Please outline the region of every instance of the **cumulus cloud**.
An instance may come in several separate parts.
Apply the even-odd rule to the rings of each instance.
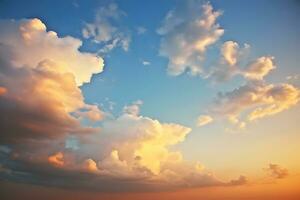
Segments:
[[[179,75],[183,73],[189,69],[191,74],[198,74],[202,73],[202,67],[201,67],[205,54],[207,48],[212,45],[223,35],[224,31],[216,22],[217,18],[221,15],[221,11],[214,11],[210,3],[207,3],[203,5],[198,1],[187,1],[182,5],[177,7],[176,9],[169,11],[164,20],[161,27],[157,31],[162,37],[160,49],[160,55],[165,57],[169,60],[168,69],[169,74],[174,75]]]
[[[64,164],[64,157],[62,153],[60,152],[57,153],[48,157],[48,162],[53,165],[56,166],[62,167]]]
[[[117,47],[121,47],[124,51],[128,51],[131,39],[129,33],[125,29],[120,27],[120,23],[118,26],[119,21],[121,17],[126,16],[125,12],[119,9],[118,5],[114,3],[110,3],[107,7],[101,7],[97,10],[96,15],[94,22],[86,23],[84,28],[82,29],[82,33],[83,37],[87,39],[92,39],[96,43],[103,45],[99,52],[100,53],[106,53]]]
[[[90,53],[83,53],[78,50],[82,43],[80,40],[69,36],[61,38],[57,36],[57,33],[53,31],[47,31],[45,24],[38,19],[36,19],[15,21],[16,20],[0,20],[1,34],[0,33],[1,52],[9,61],[14,67],[19,68],[25,67],[30,68],[36,68],[41,61],[48,60],[56,63],[59,67],[54,70],[64,73],[73,73],[77,85],[81,85],[86,82],[89,82],[92,74],[102,72],[103,68],[103,59]]]
[[[254,61],[248,64],[246,68],[247,69],[244,69],[242,73],[246,78],[256,80],[261,80],[272,70],[276,68],[276,67],[274,64],[274,57],[270,56],[265,56],[257,58],[255,61]]]
[[[123,112],[130,115],[138,116],[140,112],[140,107],[143,103],[143,101],[139,100],[136,101],[129,105],[127,105],[123,108]]]
[[[95,55],[88,53],[82,53],[78,49],[81,44],[80,40],[67,36],[60,39],[55,32],[46,30],[46,26],[38,19],[27,19],[18,21],[10,20],[0,20],[0,26],[2,31],[0,35],[0,60],[1,64],[0,77],[0,86],[5,89],[5,95],[0,95],[0,123],[1,129],[6,131],[1,136],[1,142],[17,142],[21,139],[54,137],[70,133],[89,132],[93,129],[82,127],[79,119],[72,115],[73,112],[98,114],[98,119],[102,115],[101,111],[97,108],[84,102],[84,98],[78,86],[85,82],[89,82],[93,73],[101,72],[103,68],[103,60]]]
[[[288,176],[288,170],[276,164],[272,164],[271,162],[268,167],[263,170],[267,171],[270,175],[270,176],[276,179],[282,179]]]
[[[246,113],[246,120],[251,121],[261,118],[273,115],[281,112],[295,105],[299,102],[300,97],[300,93],[299,89],[289,84],[267,84],[259,82],[254,83],[249,83],[234,90],[226,93],[219,93],[216,103],[215,107],[213,108],[214,112],[228,117],[229,120],[234,123],[238,123],[240,117],[242,113]]]
[[[250,44],[245,44],[241,47],[237,42],[233,41],[225,41],[221,47],[220,51],[221,57],[216,67],[213,67],[208,77],[211,77],[218,82],[223,82],[228,80],[236,75],[241,74],[242,74],[241,63],[242,59],[248,54],[250,48]]]
[[[197,126],[203,126],[208,124],[212,122],[213,120],[213,118],[211,116],[207,115],[202,115],[198,117],[197,122]]]
[[[221,49],[221,53],[224,59],[224,60],[228,65],[233,66],[237,63],[239,47],[238,43],[233,41],[228,41],[223,44]]]
[[[236,75],[240,75],[247,80],[252,81],[262,81],[266,75],[276,68],[274,60],[276,59],[272,56],[262,56],[252,61],[245,65],[241,64],[246,61],[240,62],[249,52],[250,45],[244,43],[244,47],[240,47],[238,43],[233,41],[227,41],[222,45],[221,50],[221,58],[219,63],[217,67],[213,68],[212,73],[208,75],[219,81],[228,80]]]
[[[94,160],[89,158],[90,159],[86,159],[83,164],[83,169],[88,171],[89,172],[98,172],[99,170],[97,166],[97,164]]]
[[[226,41],[221,48],[221,54],[222,56],[219,67],[215,68],[211,75],[218,80],[227,80],[236,75],[242,76],[246,82],[245,84],[229,92],[220,92],[210,110],[209,114],[216,118],[222,118],[225,116],[231,124],[235,126],[236,130],[243,130],[249,122],[279,113],[292,107],[298,103],[300,98],[300,90],[296,87],[290,84],[285,83],[277,84],[268,84],[264,79],[272,70],[276,69],[275,62],[275,58],[272,56],[262,56],[255,59],[243,66],[240,65],[247,62],[240,60],[247,53],[249,46],[247,43],[242,49],[237,42],[231,41]],[[232,131],[230,128],[226,130]]]
[[[19,173],[18,178],[20,180],[29,179],[22,172],[28,172],[34,175],[28,180],[34,180],[35,183],[60,187],[77,187],[89,189],[95,189],[98,191],[120,191],[120,189],[126,191],[161,191],[173,189],[195,187],[220,186],[231,186],[245,184],[244,178],[235,179],[228,182],[221,181],[210,172],[204,169],[202,165],[197,162],[189,162],[184,160],[182,154],[178,151],[171,150],[171,147],[185,140],[187,135],[192,129],[177,124],[169,123],[163,123],[151,118],[139,116],[124,113],[115,119],[105,120],[101,128],[101,132],[96,134],[82,135],[78,138],[81,142],[80,149],[75,151],[66,150],[52,154],[48,157],[46,163],[38,159],[40,152],[33,152],[32,156],[33,160],[23,156],[13,160],[14,169],[13,174],[0,174],[0,176],[11,178],[15,177],[16,169]],[[47,182],[43,181],[47,177]],[[12,165],[5,166],[12,167]]]

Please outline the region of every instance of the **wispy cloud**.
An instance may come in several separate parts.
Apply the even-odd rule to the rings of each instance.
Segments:
[[[124,51],[128,51],[131,40],[131,38],[128,30],[120,25],[120,21],[122,17],[126,16],[125,12],[119,9],[118,5],[114,3],[110,3],[107,7],[101,7],[97,10],[95,20],[90,23],[86,23],[84,28],[82,30],[83,37],[87,39],[93,39],[91,40],[102,45],[101,50],[100,48],[99,53],[107,53],[113,49],[117,47],[121,47]]]

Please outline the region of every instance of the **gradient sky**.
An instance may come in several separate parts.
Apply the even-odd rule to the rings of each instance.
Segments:
[[[20,1],[0,0],[0,182],[2,199],[18,199],[22,198],[41,199],[154,199],[300,199],[299,185],[300,181],[300,114],[300,67],[300,38],[300,4],[297,0],[217,1],[172,1],[105,0],[89,1],[72,0],[62,1]]]

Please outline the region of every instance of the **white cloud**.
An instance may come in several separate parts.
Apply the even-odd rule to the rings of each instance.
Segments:
[[[221,47],[220,51],[221,57],[216,67],[212,68],[211,73],[206,77],[211,77],[218,82],[223,82],[228,80],[236,75],[241,74],[243,74],[241,67],[241,63],[240,61],[248,54],[250,49],[250,45],[246,44],[242,47],[236,42],[234,41],[225,41]]]
[[[123,111],[125,113],[131,115],[138,116],[140,112],[140,106],[144,103],[140,100],[138,100],[134,102],[130,105],[128,105],[124,106]]]
[[[264,76],[268,75],[270,71],[276,68],[276,67],[274,64],[274,57],[270,56],[264,56],[258,58],[254,61],[248,64],[246,68],[242,71],[243,77],[244,75],[247,79],[254,80],[261,80],[265,77]]]
[[[80,40],[69,36],[61,38],[57,36],[57,33],[53,31],[47,31],[45,25],[40,20],[35,18],[35,19],[15,21],[13,20],[1,20],[0,25],[2,30],[0,36],[0,41],[4,49],[6,45],[11,50],[10,54],[14,56],[10,59],[10,63],[15,67],[21,68],[22,67],[27,66],[34,69],[41,61],[48,60],[51,62],[55,62],[59,67],[55,70],[66,73],[69,72],[74,74],[77,85],[81,85],[86,82],[90,81],[92,74],[102,72],[104,64],[102,58],[90,53],[81,52],[77,49],[83,44]],[[16,47],[18,48],[11,48]]]
[[[239,44],[233,41],[228,41],[223,44],[221,49],[221,53],[223,57],[225,62],[227,62],[228,65],[233,66],[237,63],[238,58]]]
[[[163,36],[162,39],[159,54],[169,59],[168,68],[169,75],[179,75],[183,73],[189,69],[191,74],[198,74],[202,73],[202,69],[201,65],[205,55],[206,49],[217,41],[223,35],[224,31],[216,22],[217,18],[221,15],[221,11],[214,11],[211,4],[207,3],[203,5],[198,1],[185,1],[183,5],[179,6],[174,10],[169,11],[164,20],[162,25],[157,32]]]
[[[126,13],[118,8],[117,4],[111,3],[106,7],[102,7],[98,9],[96,14],[95,21],[90,23],[86,23],[84,28],[82,29],[82,33],[83,37],[87,39],[92,39],[96,43],[103,45],[99,52],[100,53],[106,53],[117,47],[121,47],[124,51],[128,51],[131,39],[129,33],[125,29],[120,27],[119,21],[121,17],[126,16]],[[119,23],[119,26],[115,25]]]
[[[300,74],[296,74],[294,75],[290,75],[285,78],[288,80],[299,80],[300,78]]]
[[[213,110],[214,113],[223,116],[227,116],[230,121],[235,124],[239,124],[240,121],[239,118],[243,113],[246,113],[246,120],[251,121],[261,118],[273,115],[281,112],[295,105],[299,102],[300,98],[300,93],[299,89],[289,84],[279,84],[275,85],[256,82],[257,83],[249,83],[234,90],[226,93],[220,93],[218,97],[217,102]]]

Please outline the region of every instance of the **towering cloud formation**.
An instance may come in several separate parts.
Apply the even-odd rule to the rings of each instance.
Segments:
[[[81,41],[69,36],[61,38],[53,31],[47,31],[45,25],[38,19],[34,19],[30,20],[23,20],[19,21],[9,20],[0,20],[1,32],[0,36],[1,48],[1,53],[9,62],[14,68],[28,68],[35,69],[41,61],[55,62],[58,67],[54,71],[62,73],[73,73],[77,85],[81,85],[85,82],[89,82],[92,74],[102,72],[103,68],[103,59],[90,53],[83,53],[78,50],[82,43]]]
[[[70,113],[90,113],[90,115],[98,115],[100,120],[102,114],[99,109],[85,103],[81,91],[78,86],[85,82],[89,82],[93,73],[101,72],[103,68],[103,60],[92,54],[80,52],[78,49],[81,44],[81,41],[71,37],[59,38],[55,32],[46,30],[46,26],[38,19],[16,21],[10,20],[0,21],[0,26],[2,31],[0,35],[0,60],[1,64],[0,79],[0,84],[3,90],[0,101],[1,118],[0,123],[1,129],[6,131],[1,136],[1,142],[20,142],[19,139],[42,138],[54,137],[70,133],[89,132],[93,129],[81,127],[79,120]]]
[[[217,18],[221,15],[221,11],[213,11],[212,7],[209,3],[202,5],[197,1],[188,1],[174,10],[169,11],[164,20],[162,26],[158,29],[158,33],[163,36],[160,49],[160,54],[169,59],[168,72],[172,75],[179,75],[185,72],[185,70],[189,69],[191,74],[198,74],[202,72],[202,68],[201,65],[204,58],[207,47],[213,44],[223,35],[224,31],[216,22]]]

